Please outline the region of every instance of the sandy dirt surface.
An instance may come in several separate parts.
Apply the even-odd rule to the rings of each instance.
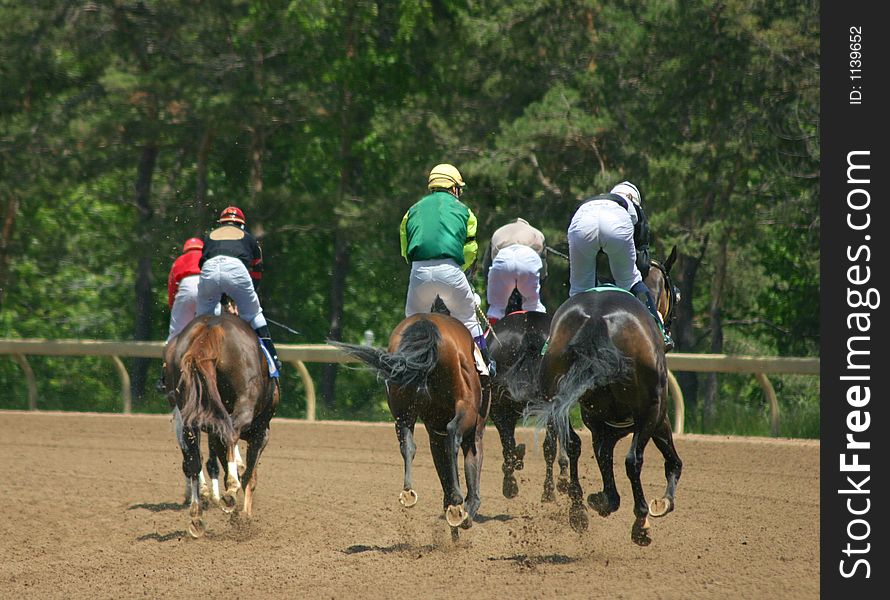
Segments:
[[[607,519],[590,512],[590,528],[579,536],[568,525],[568,498],[542,505],[543,456],[531,430],[520,430],[518,440],[534,446],[519,477],[520,495],[511,501],[502,496],[500,443],[494,426],[487,427],[480,520],[454,544],[441,514],[441,492],[422,426],[418,426],[415,483],[420,503],[407,510],[396,501],[402,484],[402,463],[392,425],[273,420],[270,442],[260,462],[254,517],[231,516],[214,507],[207,515],[207,536],[197,541],[187,536],[188,512],[182,505],[181,455],[171,433],[170,417],[0,412],[0,440],[7,477],[0,489],[0,596],[7,598],[175,598],[211,596],[231,598],[474,598],[610,598],[614,599],[817,598],[819,594],[819,442],[694,436],[677,437],[676,446],[685,464],[678,490],[676,511],[652,522],[653,543],[644,549],[630,542],[632,512],[630,490],[622,463],[628,440],[618,443],[616,472],[623,505]],[[650,500],[664,489],[662,458],[650,443],[642,480]],[[580,469],[585,494],[599,490],[600,480],[586,431]]]

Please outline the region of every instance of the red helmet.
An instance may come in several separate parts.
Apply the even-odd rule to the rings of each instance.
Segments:
[[[202,250],[204,245],[203,240],[199,238],[192,238],[186,240],[181,251],[186,252],[192,250]]]
[[[228,222],[234,222],[242,224],[246,223],[243,211],[239,208],[234,206],[227,206],[221,213],[218,221],[221,223]]]

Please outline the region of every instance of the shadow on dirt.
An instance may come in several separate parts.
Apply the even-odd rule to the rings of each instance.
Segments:
[[[163,503],[158,503],[154,504],[150,503],[146,503],[136,504],[128,507],[128,510],[143,509],[153,512],[174,511],[181,511],[185,509],[187,505],[180,503],[165,502]]]
[[[345,554],[356,554],[368,552],[378,552],[384,554],[389,554],[410,551],[429,551],[435,549],[435,546],[426,546],[418,548],[406,543],[401,543],[386,547],[375,545],[371,546],[367,545],[358,544],[350,546],[341,552]]]
[[[162,535],[156,532],[138,537],[136,541],[148,541],[167,542],[173,540],[179,540],[188,536],[187,532],[182,530],[181,530]]]
[[[561,565],[570,564],[578,561],[580,559],[558,554],[535,556],[530,556],[523,554],[499,557],[489,557],[488,561],[510,561],[523,568],[533,568],[539,565],[545,564],[556,565]]]
[[[516,518],[510,515],[505,514],[501,514],[490,516],[485,516],[481,514],[477,514],[474,518],[474,522],[480,524],[489,522],[493,521],[502,522],[507,522]]]

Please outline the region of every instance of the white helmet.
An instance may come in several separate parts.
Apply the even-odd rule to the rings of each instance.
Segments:
[[[640,191],[634,184],[628,181],[623,181],[611,189],[610,193],[622,196],[632,201],[636,206],[641,206],[642,201]]]

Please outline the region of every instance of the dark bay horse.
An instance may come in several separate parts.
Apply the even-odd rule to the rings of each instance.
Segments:
[[[502,491],[505,498],[514,498],[518,493],[518,486],[514,472],[524,468],[525,445],[515,443],[515,429],[517,421],[524,414],[527,404],[514,399],[508,388],[507,381],[511,367],[523,356],[531,358],[527,368],[536,369],[550,328],[551,314],[522,310],[522,296],[515,287],[506,307],[506,316],[495,323],[487,333],[487,343],[493,358],[498,366],[497,373],[492,377],[491,416],[500,436],[503,452],[503,477]],[[568,459],[563,447],[558,446],[554,427],[549,423],[543,447],[547,471],[542,498],[544,502],[554,500],[553,465],[559,447],[560,485],[561,492],[567,490],[568,474]]]
[[[267,361],[262,353],[256,333],[239,317],[227,313],[220,316],[207,315],[196,317],[165,349],[165,383],[169,396],[179,410],[182,421],[180,444],[183,456],[183,473],[191,481],[190,536],[201,537],[206,530],[200,496],[199,475],[201,468],[200,436],[202,431],[208,433],[208,447],[211,454],[226,465],[226,489],[220,503],[225,512],[232,512],[237,506],[237,495],[245,481],[243,510],[249,517],[252,513],[253,494],[257,483],[256,469],[259,458],[268,440],[270,421],[275,412],[280,395],[277,379],[270,377]],[[235,460],[235,446],[240,438],[247,442],[247,454],[244,472],[240,476]]]
[[[533,401],[529,413],[538,418],[539,427],[551,419],[555,422],[570,459],[570,524],[578,532],[586,530],[588,521],[578,474],[578,460],[581,453],[581,440],[569,423],[569,412],[579,403],[582,420],[591,431],[595,454],[603,481],[603,490],[588,497],[588,504],[603,517],[619,509],[620,499],[613,474],[613,451],[618,440],[628,434],[633,436],[624,464],[633,491],[635,519],[631,531],[631,539],[640,546],[651,544],[649,516],[659,517],[673,511],[675,491],[683,465],[674,447],[667,409],[667,367],[661,335],[650,313],[633,295],[620,289],[584,292],[571,297],[554,314],[547,348],[535,377],[522,376],[522,368],[514,367],[510,390],[517,396],[525,395]],[[647,505],[640,480],[645,446],[652,439],[664,457],[667,486],[663,497]],[[539,394],[545,401],[534,400]]]
[[[489,406],[489,390],[484,390],[475,366],[475,343],[466,327],[458,320],[440,311],[409,316],[392,331],[387,349],[336,342],[329,342],[373,368],[385,382],[389,408],[395,420],[396,431],[404,464],[404,485],[398,499],[404,507],[414,506],[418,499],[412,483],[412,462],[416,452],[414,429],[417,418],[422,419],[428,433],[431,452],[444,494],[443,503],[447,523],[451,526],[454,540],[458,537],[458,527],[470,528],[480,505],[480,489],[483,452],[482,439]],[[463,450],[467,494],[465,499],[461,491],[458,469],[458,450]],[[447,311],[439,299],[434,309]]]

